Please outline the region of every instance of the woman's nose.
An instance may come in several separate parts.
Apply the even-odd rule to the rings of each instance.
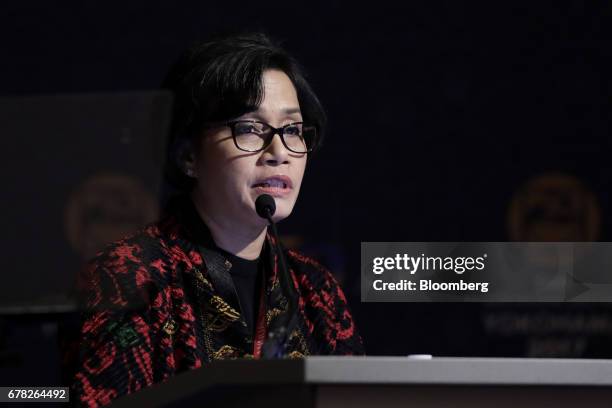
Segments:
[[[267,163],[272,164],[280,164],[288,162],[289,152],[284,145],[279,134],[275,132],[268,147],[264,151],[264,158]]]

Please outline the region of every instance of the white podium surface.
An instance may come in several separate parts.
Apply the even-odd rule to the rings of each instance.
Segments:
[[[294,360],[245,360],[217,361],[201,368],[176,375],[164,383],[155,385],[118,400],[112,406],[185,407],[191,406],[212,407],[302,407],[306,408],[427,407],[556,407],[612,407],[612,360],[571,359],[481,358],[434,358],[426,360],[403,357],[334,357],[315,356]]]
[[[305,382],[321,384],[329,383],[408,384],[448,384],[463,385],[467,384],[486,385],[550,385],[612,386],[612,360],[578,359],[540,359],[518,358],[434,358],[427,360],[398,357],[331,357],[313,356],[305,359],[304,378]]]

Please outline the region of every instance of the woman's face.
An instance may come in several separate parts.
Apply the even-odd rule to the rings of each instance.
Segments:
[[[268,222],[258,216],[255,209],[255,202],[258,196],[265,193],[271,195],[276,203],[276,210],[273,218],[276,223],[290,215],[298,196],[307,161],[307,154],[297,154],[286,149],[278,134],[274,135],[272,142],[265,150],[253,153],[240,150],[234,145],[230,127],[222,126],[207,131],[200,143],[195,156],[194,165],[197,181],[195,188],[195,198],[202,204],[207,216],[217,223],[261,228]],[[296,90],[288,76],[281,70],[265,70],[263,76],[264,98],[257,110],[243,115],[235,120],[251,119],[265,122],[277,128],[292,122],[302,121]],[[261,185],[267,181],[267,185]]]

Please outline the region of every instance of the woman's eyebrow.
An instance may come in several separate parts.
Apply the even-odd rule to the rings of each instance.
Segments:
[[[282,110],[282,112],[288,115],[296,113],[301,113],[301,111],[299,107],[294,107],[292,108],[286,108]]]

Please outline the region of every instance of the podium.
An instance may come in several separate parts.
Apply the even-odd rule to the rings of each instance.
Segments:
[[[612,360],[566,359],[486,358],[449,358],[413,359],[406,357],[334,357],[314,356],[295,360],[240,360],[218,361],[198,369],[179,374],[164,382],[115,400],[113,407],[264,407],[344,408],[387,407],[496,407],[612,407]]]

